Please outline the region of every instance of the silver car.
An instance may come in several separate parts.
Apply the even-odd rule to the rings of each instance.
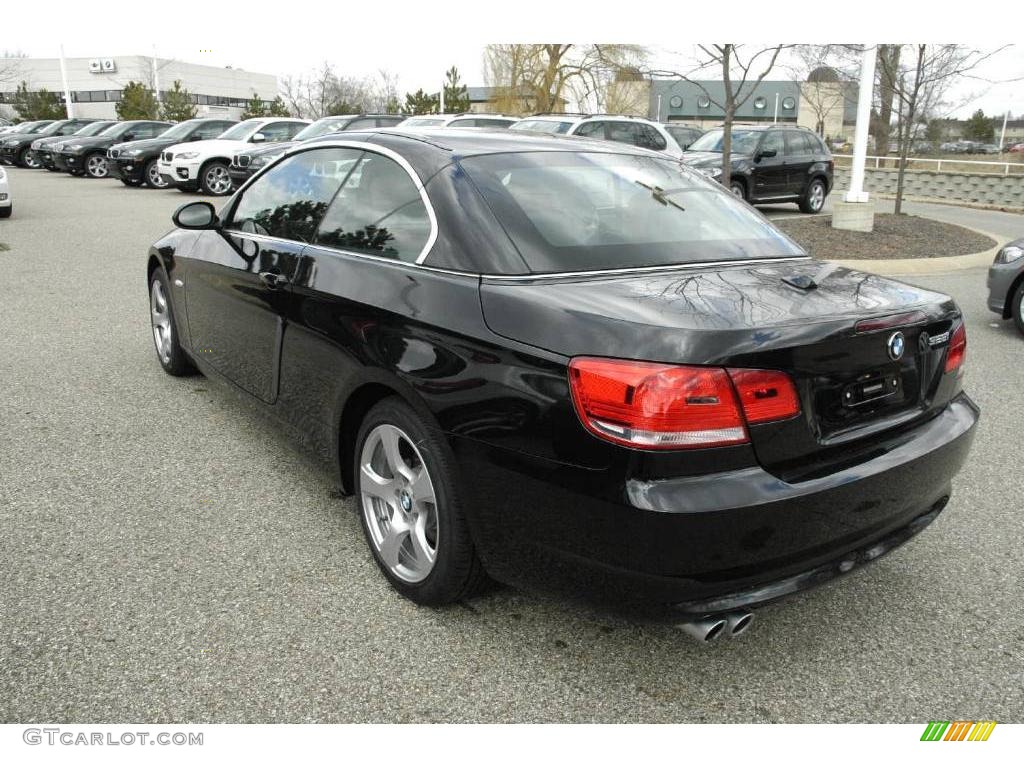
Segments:
[[[989,309],[999,314],[1005,319],[1012,318],[1020,332],[1024,335],[1024,237],[1007,244],[998,252],[988,273],[987,284],[989,290],[988,303]]]

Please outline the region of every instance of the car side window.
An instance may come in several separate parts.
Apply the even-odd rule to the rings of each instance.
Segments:
[[[377,122],[375,118],[361,118],[352,121],[345,129],[351,131],[377,127]]]
[[[419,190],[408,172],[391,158],[367,151],[348,176],[321,222],[316,238],[317,244],[414,263],[420,255],[431,234],[431,222]]]
[[[220,122],[214,123],[203,124],[196,129],[195,133],[199,138],[203,140],[216,138],[218,136],[230,127],[231,123]]]
[[[769,131],[765,136],[758,151],[762,153],[769,151],[774,151],[776,157],[781,157],[784,152],[784,140],[782,131]]]
[[[789,156],[801,156],[811,153],[811,148],[804,133],[795,131],[790,131],[785,134],[786,154]]]
[[[605,139],[605,127],[606,123],[603,121],[594,121],[581,124],[575,132],[575,135],[601,139]]]
[[[362,153],[358,150],[334,148],[325,148],[295,154],[274,166],[243,191],[225,229],[246,233],[265,235],[303,242],[311,242],[331,200]]]
[[[464,128],[477,126],[477,121],[473,118],[459,118],[461,119],[456,119],[449,122],[448,127],[460,127]]]
[[[627,122],[611,121],[607,125],[607,138],[612,141],[634,145],[638,145],[638,138],[635,128],[636,124]]]
[[[170,126],[154,123],[142,123],[135,126],[132,130],[133,135],[135,140],[153,138]]]
[[[298,125],[300,129],[305,126],[297,123],[283,122],[266,124],[259,132],[263,134],[266,142],[277,142],[289,140],[295,134],[291,130]]]
[[[655,129],[651,126],[639,123],[636,126],[637,145],[646,148],[656,150],[663,150],[667,147],[667,143],[663,136]]]
[[[403,121],[406,117],[399,115],[394,115],[396,116],[380,117],[376,118],[377,127],[389,127],[394,126]]]

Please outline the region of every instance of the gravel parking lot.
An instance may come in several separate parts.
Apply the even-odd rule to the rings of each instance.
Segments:
[[[646,721],[922,722],[933,719],[1024,721],[1024,604],[1021,445],[1024,428],[1024,339],[986,310],[983,270],[913,279],[956,296],[968,317],[968,389],[984,410],[972,457],[956,482],[952,503],[931,528],[897,552],[839,582],[761,610],[751,631],[735,641],[697,647],[672,627],[634,624],[607,611],[503,588],[468,604],[441,611],[415,607],[391,592],[370,558],[351,501],[338,499],[328,472],[299,451],[242,401],[203,378],[172,380],[156,364],[149,327],[144,257],[149,243],[170,228],[170,214],[188,195],[10,168],[15,217],[0,224],[0,326],[0,721],[150,722],[211,721]]]

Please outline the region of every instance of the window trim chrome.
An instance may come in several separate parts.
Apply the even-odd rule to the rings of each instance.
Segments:
[[[232,217],[237,206],[237,201],[250,185],[276,165],[302,152],[334,148],[355,149],[385,156],[394,161],[405,171],[412,181],[424,204],[430,224],[430,233],[423,247],[414,262],[405,262],[395,259],[367,256],[371,258],[379,258],[390,263],[394,262],[424,266],[424,261],[429,255],[437,239],[439,232],[436,214],[422,181],[409,162],[400,154],[390,148],[368,142],[338,140],[334,141],[318,141],[312,146],[299,146],[286,151],[278,160],[250,178],[237,192],[229,204]],[[308,242],[306,246],[331,247]],[[332,248],[340,252],[353,253],[342,249]]]

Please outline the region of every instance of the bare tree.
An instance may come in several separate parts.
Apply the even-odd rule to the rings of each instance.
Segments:
[[[841,59],[834,51],[842,46],[826,45],[797,45],[794,50],[794,62],[789,68],[792,78],[798,83],[802,102],[806,104],[815,117],[815,131],[824,138],[827,132],[826,125],[830,116],[838,109],[844,110],[849,97],[846,84],[854,79],[844,74],[839,66]]]
[[[721,184],[729,188],[731,180],[731,132],[736,112],[753,94],[757,87],[772,70],[783,50],[792,46],[783,44],[759,48],[749,57],[741,50],[744,46],[733,44],[709,44],[697,46],[700,54],[698,63],[688,71],[652,70],[651,76],[682,80],[698,87],[709,102],[723,111],[722,166]],[[709,92],[702,83],[694,78],[701,74],[719,69],[722,79],[724,97],[719,97]]]
[[[364,111],[378,102],[380,85],[375,86],[370,80],[337,75],[329,62],[324,62],[320,67],[307,75],[287,76],[281,79],[281,95],[293,115],[315,120],[329,115]],[[394,88],[394,77],[389,75],[391,84]]]
[[[905,49],[894,55],[879,58],[881,81],[886,89],[892,90],[898,115],[897,134],[899,161],[894,212],[901,213],[907,157],[913,140],[921,125],[920,117],[929,114],[940,101],[947,90],[958,79],[971,76],[972,70],[1004,48],[986,52],[954,44],[907,44],[898,47]]]

